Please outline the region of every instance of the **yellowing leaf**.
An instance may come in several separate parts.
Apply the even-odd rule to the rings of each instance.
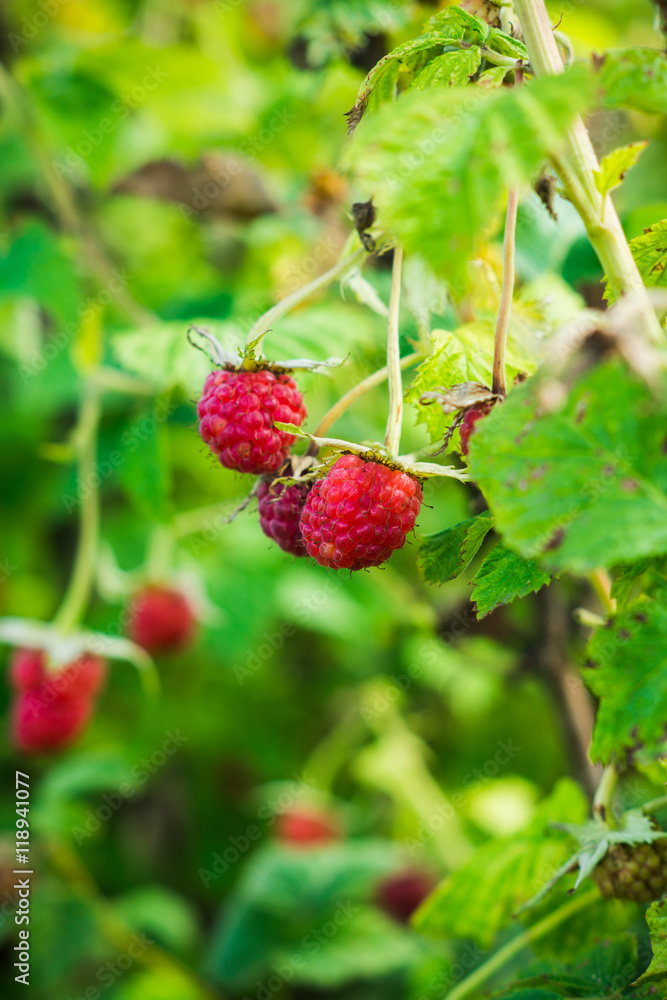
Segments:
[[[596,186],[603,197],[620,185],[624,179],[628,170],[636,164],[641,154],[647,146],[649,142],[640,142],[617,148],[603,158],[599,170],[595,172],[595,180]]]

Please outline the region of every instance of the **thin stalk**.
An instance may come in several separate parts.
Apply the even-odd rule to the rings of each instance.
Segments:
[[[93,584],[95,556],[99,526],[99,503],[98,488],[95,484],[97,440],[97,434],[101,410],[98,389],[87,382],[84,386],[80,406],[79,419],[75,434],[78,449],[77,492],[80,502],[79,534],[74,566],[64,598],[54,620],[54,624],[64,633],[70,631],[79,621],[87,605]]]
[[[611,764],[605,767],[593,801],[593,814],[605,822],[612,813],[612,802],[618,781],[619,775],[615,765]]]
[[[667,806],[667,795],[663,795],[645,803],[640,807],[642,812],[650,814]]]
[[[454,987],[446,996],[445,1000],[462,1000],[475,992],[510,961],[514,958],[530,944],[544,937],[575,914],[584,909],[600,898],[597,888],[580,895],[576,895],[544,918],[531,926],[498,950],[490,958]]]
[[[123,952],[136,947],[138,935],[119,917],[113,905],[104,898],[92,876],[74,850],[63,840],[52,838],[48,843],[48,850],[54,867],[80,901],[91,911],[101,932],[109,944]],[[143,947],[137,956],[131,949],[130,954],[138,962],[148,968],[165,968],[175,971],[192,982],[209,1000],[223,1000],[222,995],[194,971],[173,955],[143,936],[141,940]]]
[[[515,281],[515,247],[518,201],[518,188],[509,188],[503,248],[503,271],[501,293],[495,331],[492,391],[505,398],[507,392],[506,377],[506,347],[509,328]]]
[[[611,198],[602,196],[597,190],[594,174],[599,164],[588,133],[582,120],[578,117],[567,135],[563,153],[553,160],[566,194],[572,201],[584,221],[588,236],[604,270],[611,290],[616,298],[633,293],[636,300],[639,322],[651,339],[658,341],[663,339],[662,330],[652,307],[640,274],[633,258]],[[543,0],[515,0],[515,8],[521,24],[530,59],[531,66],[536,75],[557,74],[564,72],[563,62]]]
[[[398,244],[394,251],[387,331],[387,363],[389,394],[388,415],[384,443],[392,456],[398,455],[401,435],[403,411],[403,392],[402,388],[399,331],[399,319],[403,250]]]
[[[616,613],[617,604],[615,599],[611,597],[611,590],[612,582],[606,569],[600,568],[590,573],[589,578],[592,586],[606,614],[609,615]]]
[[[387,366],[374,372],[340,398],[336,403],[323,417],[313,433],[314,437],[323,437],[331,427],[354,402],[369,391],[384,382],[388,374],[388,367]],[[425,355],[421,352],[415,352],[400,359],[400,369],[404,370],[421,360]]]
[[[105,288],[113,281],[118,287],[114,294],[117,304],[133,323],[144,325],[155,321],[155,315],[138,303],[119,280],[112,262],[80,211],[70,185],[55,169],[50,154],[44,143],[35,115],[23,90],[6,68],[0,62],[0,93],[17,118],[25,135],[50,197],[54,209],[64,229],[72,233],[79,241],[83,252],[82,262],[95,276],[100,285]]]
[[[366,256],[366,250],[360,249],[340,260],[330,269],[307,284],[288,295],[267,311],[254,323],[247,336],[247,344],[251,344],[266,333],[275,322],[318,290],[327,286],[352,266]]]

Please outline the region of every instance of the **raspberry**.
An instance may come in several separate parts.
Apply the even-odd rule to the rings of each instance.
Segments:
[[[45,692],[41,689],[30,689],[20,693],[14,703],[12,713],[12,738],[16,748],[28,753],[51,751],[63,748],[74,742],[84,729],[92,713],[93,703],[89,698],[58,695],[50,699],[45,697]]]
[[[130,638],[149,652],[153,653],[175,651],[188,645],[194,637],[197,621],[191,605],[182,592],[165,587],[151,586],[144,589],[135,594],[131,606],[131,618],[128,629]]]
[[[14,653],[10,667],[10,681],[18,692],[37,691],[47,701],[57,697],[80,699],[89,699],[95,697],[103,685],[106,675],[106,666],[103,660],[89,653],[84,653],[76,660],[61,670],[47,672],[42,649],[18,649]]]
[[[486,402],[469,408],[466,412],[459,428],[462,454],[467,457],[469,450],[469,441],[478,420],[487,415],[492,410],[492,403]]]
[[[283,483],[272,483],[271,477],[263,477],[258,487],[258,506],[260,525],[264,533],[273,540],[286,552],[298,557],[307,555],[300,528],[300,515],[310,489],[309,483],[287,486]]]
[[[339,458],[326,477],[315,484],[307,499],[301,515],[301,530],[307,551],[321,566],[354,570],[378,565],[387,560],[395,549],[403,547],[407,534],[413,529],[423,498],[420,483],[408,474],[373,461],[364,461],[355,455],[345,455]]]
[[[626,899],[641,903],[646,903],[661,898],[667,890],[667,837],[649,843],[631,845],[625,844],[613,844],[607,853],[593,871],[593,877],[604,897]]]
[[[276,834],[281,841],[296,846],[320,846],[340,839],[341,833],[340,826],[335,817],[323,811],[305,808],[301,808],[286,811],[277,817]]]
[[[391,875],[381,881],[376,890],[376,898],[378,905],[390,915],[401,922],[407,922],[412,914],[430,893],[435,885],[435,881],[429,873],[415,869],[411,869],[400,873]]]
[[[295,437],[276,428],[273,421],[300,425],[306,415],[302,397],[293,378],[287,374],[276,374],[268,370],[253,372],[237,372],[217,369],[208,376],[197,409],[200,421],[199,434],[226,468],[252,474],[274,473],[284,462]]]
[[[50,751],[60,749],[70,744],[81,734],[92,714],[95,695],[99,693],[106,676],[106,666],[103,660],[86,652],[63,669],[54,672],[46,671],[44,651],[19,649],[14,654],[10,669],[10,680],[17,693],[12,709],[12,739],[17,748],[25,752]]]

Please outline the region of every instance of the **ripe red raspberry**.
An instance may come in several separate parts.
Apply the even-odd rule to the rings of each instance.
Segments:
[[[98,657],[89,653],[84,653],[77,659],[65,667],[56,671],[46,671],[44,651],[37,649],[16,649],[13,655],[10,667],[10,680],[14,688],[19,692],[38,691],[45,701],[60,697],[79,699],[90,699],[98,694],[106,678],[106,664]]]
[[[379,883],[376,892],[377,903],[386,912],[400,922],[407,922],[412,914],[435,887],[435,879],[428,873],[414,868],[406,871],[388,876]]]
[[[191,604],[182,592],[161,586],[149,586],[135,594],[130,607],[130,619],[128,630],[130,638],[149,652],[153,653],[175,651],[188,645],[194,637],[197,624],[197,620]]]
[[[478,420],[487,415],[492,410],[492,403],[488,402],[484,402],[469,408],[466,412],[459,429],[462,455],[467,456],[469,451],[469,441]]]
[[[208,375],[197,410],[200,421],[199,430],[201,437],[225,467],[249,474],[273,473],[284,463],[295,436],[276,429],[274,421],[300,425],[307,414],[302,397],[293,378],[288,374],[276,374],[268,369],[255,372],[240,372],[217,370]]]
[[[30,689],[19,693],[13,705],[11,730],[13,742],[17,749],[29,753],[55,751],[63,748],[75,741],[84,729],[92,713],[93,703],[90,698],[58,695],[50,699],[46,697],[44,689]]]
[[[263,477],[258,488],[258,506],[260,525],[264,533],[273,540],[286,552],[298,557],[307,555],[306,548],[301,535],[300,522],[301,512],[310,490],[310,484],[306,483],[287,486],[283,483],[272,483],[271,477]]]
[[[602,860],[593,871],[593,878],[605,898],[629,899],[639,903],[646,903],[661,898],[667,890],[667,838],[647,843],[631,845],[625,844],[613,844]]]
[[[299,847],[319,846],[339,840],[341,836],[341,828],[335,817],[328,813],[304,807],[291,809],[278,815],[276,825],[276,835],[283,842]]]
[[[14,653],[10,669],[10,680],[17,693],[12,709],[12,739],[18,749],[28,753],[61,749],[74,741],[82,732],[92,714],[95,696],[99,693],[106,676],[106,666],[103,660],[89,653],[85,653],[64,668],[56,671],[47,671],[44,651],[20,649]]]
[[[322,566],[355,570],[378,565],[387,560],[395,550],[403,546],[407,535],[414,527],[423,497],[420,483],[408,474],[373,461],[364,461],[355,455],[345,455],[338,459],[325,478],[316,482],[307,499],[301,517],[301,531],[308,553]]]

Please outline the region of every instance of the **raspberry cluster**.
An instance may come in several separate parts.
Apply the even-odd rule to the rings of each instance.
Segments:
[[[106,666],[103,660],[87,652],[57,672],[47,671],[43,650],[19,649],[14,652],[10,667],[10,682],[15,691],[11,727],[12,740],[17,749],[29,753],[56,751],[69,745],[81,735],[93,713],[95,702],[106,678]]]
[[[216,370],[207,377],[197,409],[201,437],[225,467],[244,473],[257,474],[275,473],[285,461],[295,437],[275,427],[274,421],[300,425],[307,414],[302,397],[293,378],[288,374],[277,374],[272,371],[240,372],[225,370]]]
[[[301,535],[300,524],[300,517],[310,489],[310,483],[288,485],[281,483],[276,483],[269,477],[263,477],[258,486],[258,505],[260,525],[264,533],[275,542],[283,551],[298,557],[307,556],[306,548]]]
[[[191,643],[196,631],[197,620],[191,604],[182,592],[167,587],[153,586],[147,587],[135,594],[131,604],[128,632],[131,639],[150,653],[164,653],[182,649]]]
[[[640,903],[647,903],[661,898],[667,891],[667,837],[648,843],[630,845],[626,844],[613,844],[591,874],[604,897],[631,900]]]
[[[345,455],[338,459],[325,478],[315,483],[307,499],[301,515],[301,532],[307,551],[320,565],[337,569],[344,568],[356,570],[379,565],[404,545],[407,534],[413,530],[423,497],[419,480],[401,471],[374,461],[365,461],[354,455]]]

